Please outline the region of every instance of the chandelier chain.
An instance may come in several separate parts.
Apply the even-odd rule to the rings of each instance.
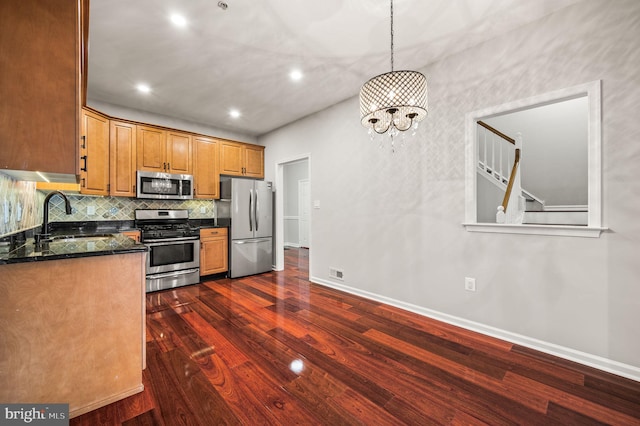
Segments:
[[[391,63],[391,72],[395,71],[394,70],[394,41],[393,10],[393,0],[391,0],[390,3],[390,31]]]

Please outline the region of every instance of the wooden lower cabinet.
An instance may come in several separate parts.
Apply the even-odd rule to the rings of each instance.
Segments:
[[[204,228],[200,230],[200,276],[226,272],[228,269],[228,233],[227,228]]]
[[[142,391],[142,371],[145,367],[145,252],[131,253],[0,265],[0,354],[0,400],[4,403],[45,403],[60,402],[69,403],[70,417],[74,417]]]

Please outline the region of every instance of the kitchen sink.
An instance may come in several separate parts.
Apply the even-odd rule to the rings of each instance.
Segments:
[[[89,235],[83,234],[85,235],[58,235],[50,237],[50,242],[70,242],[93,241],[101,241],[110,239],[114,237],[114,234],[93,234]]]

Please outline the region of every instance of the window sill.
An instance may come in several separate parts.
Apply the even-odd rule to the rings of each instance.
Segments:
[[[598,238],[602,232],[608,230],[608,228],[582,226],[560,225],[508,224],[478,223],[462,223],[468,232],[498,233],[515,234],[540,235],[569,236],[593,238]]]

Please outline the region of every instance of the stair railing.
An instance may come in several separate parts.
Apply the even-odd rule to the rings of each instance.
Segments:
[[[487,131],[479,132],[480,143],[480,151],[478,155],[478,167],[495,178],[502,184],[506,184],[506,189],[502,204],[497,207],[496,223],[522,223],[525,203],[520,182],[520,163],[522,143],[522,137],[519,132],[515,140],[482,121],[476,123]],[[509,171],[510,156],[513,156],[513,162]],[[488,138],[487,130],[490,134]]]
[[[522,189],[520,183],[520,148],[515,148],[515,158],[503,200],[502,204],[497,208],[496,219],[496,223],[522,223],[524,209],[526,201],[522,194]]]
[[[510,157],[513,157],[513,152],[516,141],[503,133],[482,121],[478,121],[477,124],[486,130],[478,131],[479,142],[478,167],[493,177],[502,184],[507,184],[509,177],[506,173],[509,169]]]

